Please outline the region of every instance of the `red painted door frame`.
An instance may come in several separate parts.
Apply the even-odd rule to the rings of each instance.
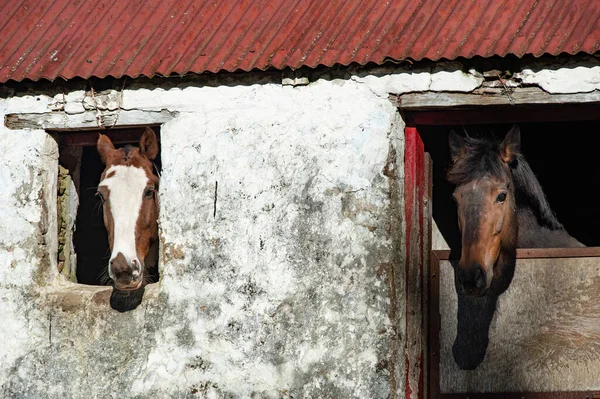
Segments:
[[[430,219],[428,202],[430,173],[429,164],[420,135],[415,127],[406,127],[405,132],[404,165],[404,211],[405,267],[406,333],[404,350],[406,379],[405,384],[405,399],[423,399],[427,397],[426,393],[427,329],[427,298],[426,294],[428,274],[429,243]]]

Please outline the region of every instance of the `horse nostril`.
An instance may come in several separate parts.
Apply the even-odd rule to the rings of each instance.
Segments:
[[[132,269],[135,270],[139,271],[141,270],[140,263],[137,259],[133,259],[131,263]]]
[[[458,274],[458,278],[459,282],[464,288],[472,290],[472,289],[483,290],[486,286],[486,272],[484,268],[479,264],[475,264],[470,267],[466,269],[460,269]]]
[[[466,285],[470,285],[472,278],[471,268],[465,269],[460,268],[462,269],[459,270],[458,277],[459,283],[464,286]]]
[[[476,288],[481,290],[481,289],[485,288],[486,284],[486,280],[485,273],[484,269],[479,265],[476,266],[478,266],[475,271],[475,277],[474,279]]]
[[[135,280],[136,279],[140,276],[141,272],[141,264],[137,259],[133,259],[132,262],[132,276]]]

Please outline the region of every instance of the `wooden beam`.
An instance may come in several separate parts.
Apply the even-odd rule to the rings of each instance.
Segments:
[[[561,258],[577,258],[600,257],[600,247],[578,247],[574,248],[517,248],[517,259],[543,259],[550,258],[554,259]],[[434,250],[435,257],[441,260],[458,260],[458,258],[450,258],[451,254],[451,250]],[[461,256],[458,252],[455,256]]]
[[[505,89],[495,88],[485,88],[476,90],[470,93],[429,92],[421,92],[390,96],[390,98],[401,110],[410,111],[457,108],[485,106],[541,105],[546,104],[588,104],[593,103],[600,104],[600,91],[595,91],[588,93],[560,94],[550,94],[539,88],[529,87],[527,88],[516,88],[507,93]]]
[[[408,127],[405,131],[404,165],[405,227],[404,237],[405,243],[405,268],[404,272],[405,286],[405,310],[406,326],[404,355],[405,353],[405,388],[406,392],[405,399],[424,399],[424,372],[423,368],[426,345],[425,341],[423,313],[424,301],[423,295],[424,251],[423,245],[424,233],[424,209],[423,200],[427,189],[425,177],[425,160],[424,145],[416,128]]]
[[[428,125],[457,125],[505,123],[550,122],[596,120],[600,120],[600,104],[568,104],[560,105],[552,104],[540,106],[501,106],[475,107],[468,109],[458,109],[415,111],[401,111],[407,126]]]
[[[146,127],[136,127],[138,128],[120,129],[108,129],[92,131],[78,131],[56,132],[56,136],[60,144],[71,146],[95,146],[97,142],[100,133],[107,135],[115,145],[118,145],[132,143],[138,143]],[[160,141],[160,126],[154,126],[153,129],[159,141]]]
[[[63,112],[50,112],[38,114],[7,114],[5,117],[5,126],[11,129],[30,129],[63,130],[106,129],[113,127],[125,127],[145,125],[159,125],[168,121],[175,117],[179,113],[166,110],[154,111],[129,110],[103,111],[101,114],[96,111],[88,111],[77,114],[70,114]]]
[[[582,391],[580,392],[525,392],[503,393],[471,393],[449,394],[442,394],[438,397],[444,399],[462,399],[466,398],[473,399],[600,399],[600,393],[593,391]]]

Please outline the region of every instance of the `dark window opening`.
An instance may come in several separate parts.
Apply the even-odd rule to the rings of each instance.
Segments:
[[[521,150],[537,177],[558,220],[571,235],[587,246],[600,246],[600,210],[594,195],[600,187],[600,167],[597,161],[597,149],[600,142],[600,136],[594,134],[598,128],[598,121],[570,121],[568,122],[537,122],[519,123],[521,134]],[[464,128],[471,135],[493,135],[502,140],[513,124],[501,124],[447,125],[443,126],[419,125],[417,127],[425,147],[425,151],[429,153],[433,162],[433,218],[445,240],[451,249],[460,249],[460,243],[456,206],[452,198],[454,186],[446,181],[446,172],[450,162],[450,155],[448,143],[448,132],[453,129],[462,134]]]
[[[146,127],[139,128],[117,129],[98,131],[72,132],[61,132],[56,135],[59,145],[59,154],[58,215],[59,239],[58,262],[59,271],[73,281],[88,285],[110,285],[110,279],[106,270],[110,254],[107,232],[104,225],[102,206],[96,190],[105,167],[101,160],[96,147],[98,133],[107,134],[117,149],[127,145],[139,146],[139,140]],[[159,127],[152,127],[157,136],[159,144],[159,152],[154,162],[155,168],[154,173],[159,175],[161,170],[160,133]],[[158,282],[158,270],[148,270],[151,283]]]

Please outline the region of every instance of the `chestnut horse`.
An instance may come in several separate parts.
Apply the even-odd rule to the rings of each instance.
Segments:
[[[102,201],[104,222],[108,235],[111,254],[108,266],[108,273],[117,290],[127,291],[139,289],[148,282],[148,268],[155,266],[157,255],[158,225],[158,201],[157,194],[159,178],[153,174],[153,161],[158,153],[157,137],[151,128],[147,128],[139,140],[140,148],[128,145],[117,150],[108,136],[101,134],[97,142],[97,149],[105,168],[101,176],[97,192]]]
[[[453,196],[457,203],[459,226],[462,236],[462,250],[457,272],[458,281],[465,294],[473,296],[483,296],[489,291],[498,296],[505,291],[512,280],[516,258],[516,248],[569,247],[580,247],[585,246],[568,234],[556,218],[550,207],[540,184],[520,151],[520,129],[515,124],[502,142],[487,138],[462,137],[451,130],[449,140],[452,162],[448,174],[448,180],[456,186]]]

